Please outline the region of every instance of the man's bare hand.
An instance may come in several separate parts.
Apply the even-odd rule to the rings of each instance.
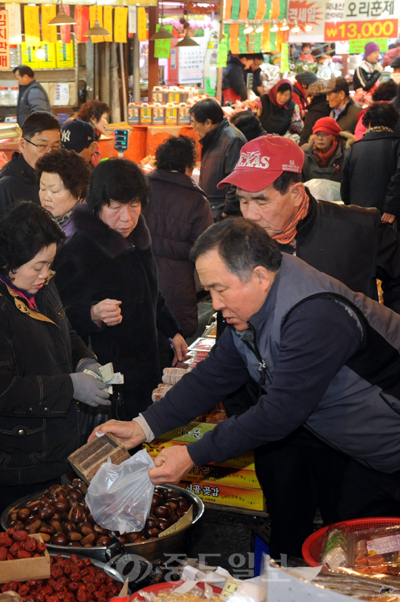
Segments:
[[[148,470],[150,479],[154,485],[166,483],[179,483],[182,478],[194,465],[186,446],[175,446],[170,448],[165,449],[156,457],[154,461],[156,468]]]
[[[95,428],[88,438],[88,442],[94,439],[98,436],[96,433],[104,434],[109,433],[115,435],[127,449],[133,448],[145,441],[145,435],[142,429],[136,421],[124,421],[110,420],[105,423]]]
[[[120,306],[122,302],[118,300],[114,299],[109,299],[107,298],[96,304],[91,307],[91,317],[94,322],[99,325],[102,323],[106,324],[108,326],[115,326],[121,323],[123,318],[122,317],[121,310]]]

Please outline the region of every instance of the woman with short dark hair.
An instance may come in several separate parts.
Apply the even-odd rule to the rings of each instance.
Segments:
[[[65,149],[60,149],[43,155],[36,164],[36,176],[39,187],[39,196],[41,205],[50,212],[57,223],[69,237],[73,233],[72,220],[72,211],[75,205],[85,199],[87,187],[91,171],[85,159],[73,151],[69,151]]]
[[[300,134],[303,126],[298,105],[292,100],[292,92],[293,88],[290,81],[283,79],[276,84],[265,94],[261,95],[261,109],[259,115],[261,124],[265,131],[270,134],[277,134],[282,136],[286,134]]]
[[[72,329],[65,315],[50,269],[57,248],[66,236],[46,210],[34,203],[22,202],[12,207],[0,223],[0,406],[1,427],[0,448],[0,512],[20,497],[43,489],[51,483],[58,481],[68,468],[68,456],[83,443],[79,427],[79,407],[76,401],[92,406],[108,404],[104,383],[82,371],[87,367],[96,372],[99,366],[94,355]]]
[[[266,132],[263,128],[258,117],[249,111],[240,111],[233,114],[230,118],[230,122],[243,133],[246,138],[248,142],[262,135],[266,135]]]
[[[347,204],[353,204],[365,207],[375,207],[380,210],[383,222],[391,223],[400,218],[400,138],[393,131],[397,124],[399,117],[398,111],[391,103],[383,102],[372,103],[365,113],[362,119],[367,130],[363,137],[353,145],[345,160],[342,177],[341,190],[342,200]]]
[[[196,185],[188,174],[192,172],[196,156],[194,141],[184,136],[169,138],[156,149],[156,170],[148,175],[151,191],[151,201],[146,212],[146,219],[152,236],[153,248],[157,264],[161,292],[164,296],[169,307],[177,319],[185,337],[189,337],[195,334],[198,324],[196,290],[194,276],[194,265],[189,259],[190,250],[196,239],[213,221],[210,205],[204,192]]]
[[[112,408],[114,417],[121,419],[131,419],[151,404],[151,393],[160,381],[160,375],[157,341],[157,327],[170,340],[178,359],[182,360],[187,347],[174,317],[166,306],[165,301],[158,288],[157,271],[151,247],[151,237],[144,218],[140,213],[148,201],[149,193],[148,181],[139,167],[129,160],[115,158],[100,163],[91,174],[86,203],[75,207],[72,216],[75,233],[66,243],[57,258],[56,267],[56,281],[70,321],[79,334],[89,343],[102,364],[112,360],[115,372],[121,372],[124,376],[124,383],[121,388],[123,403]]]
[[[79,110],[77,115],[77,119],[85,121],[91,124],[95,130],[96,140],[99,139],[101,134],[105,134],[109,115],[110,113],[110,107],[105,103],[95,99],[88,102],[84,103]]]

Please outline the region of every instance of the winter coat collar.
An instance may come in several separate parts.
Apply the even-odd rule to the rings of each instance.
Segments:
[[[167,170],[155,170],[147,175],[150,181],[162,181],[175,184],[189,189],[193,191],[199,192],[205,195],[205,192],[194,182],[192,178],[187,175],[178,172],[174,172]]]
[[[119,255],[130,248],[135,247],[139,250],[146,250],[150,248],[151,244],[151,236],[144,217],[140,215],[138,223],[136,227],[127,239],[121,236],[117,231],[113,230],[99,218],[92,211],[85,203],[81,205],[76,205],[72,214],[72,219],[76,232],[86,237],[102,248],[105,253],[113,258]]]
[[[399,137],[396,133],[387,131],[388,130],[385,130],[381,131],[374,131],[366,132],[363,136],[358,142],[367,141],[372,141],[380,139],[385,139],[390,138],[395,139],[399,139]]]
[[[344,149],[348,150],[356,141],[355,136],[349,132],[341,131],[338,135],[338,140],[343,144],[339,144],[340,149]],[[308,154],[312,153],[312,143],[315,139],[315,135],[311,135],[309,139],[309,144],[303,146],[302,149],[303,151],[308,153]]]
[[[10,161],[4,166],[0,172],[0,178],[7,176],[13,176],[23,180],[31,184],[35,183],[35,170],[27,163],[22,154],[15,152],[12,157],[11,161]]]
[[[214,139],[219,137],[222,131],[231,126],[227,118],[224,118],[216,127],[206,134],[203,138],[198,141],[202,144],[204,150],[213,143]]]

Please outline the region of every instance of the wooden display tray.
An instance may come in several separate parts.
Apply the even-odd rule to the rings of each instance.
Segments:
[[[113,435],[108,433],[101,437],[94,439],[71,454],[68,459],[76,473],[88,484],[89,484],[103,463],[109,458],[113,464],[118,465],[130,458],[130,454],[118,439]]]
[[[46,549],[43,556],[38,557],[0,561],[0,583],[8,583],[12,581],[20,582],[32,579],[47,579],[51,577],[50,558],[47,549]],[[43,542],[42,538],[40,534],[32,534],[28,537],[33,537]]]

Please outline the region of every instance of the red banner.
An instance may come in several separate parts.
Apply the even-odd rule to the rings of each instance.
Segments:
[[[385,19],[387,20],[364,21],[348,21],[332,23],[325,22],[325,41],[348,41],[356,39],[385,38],[395,38],[398,34],[398,19]]]
[[[7,10],[1,10],[0,13],[0,70],[10,70],[10,57],[9,34],[9,16]]]
[[[60,28],[61,40],[63,43],[68,44],[71,42],[71,26],[69,25],[61,25]],[[70,6],[68,5],[61,5],[67,15],[70,15]]]
[[[89,39],[83,35],[89,28],[89,6],[75,6],[74,16],[76,23],[74,27],[75,37],[77,43],[86,43]]]

